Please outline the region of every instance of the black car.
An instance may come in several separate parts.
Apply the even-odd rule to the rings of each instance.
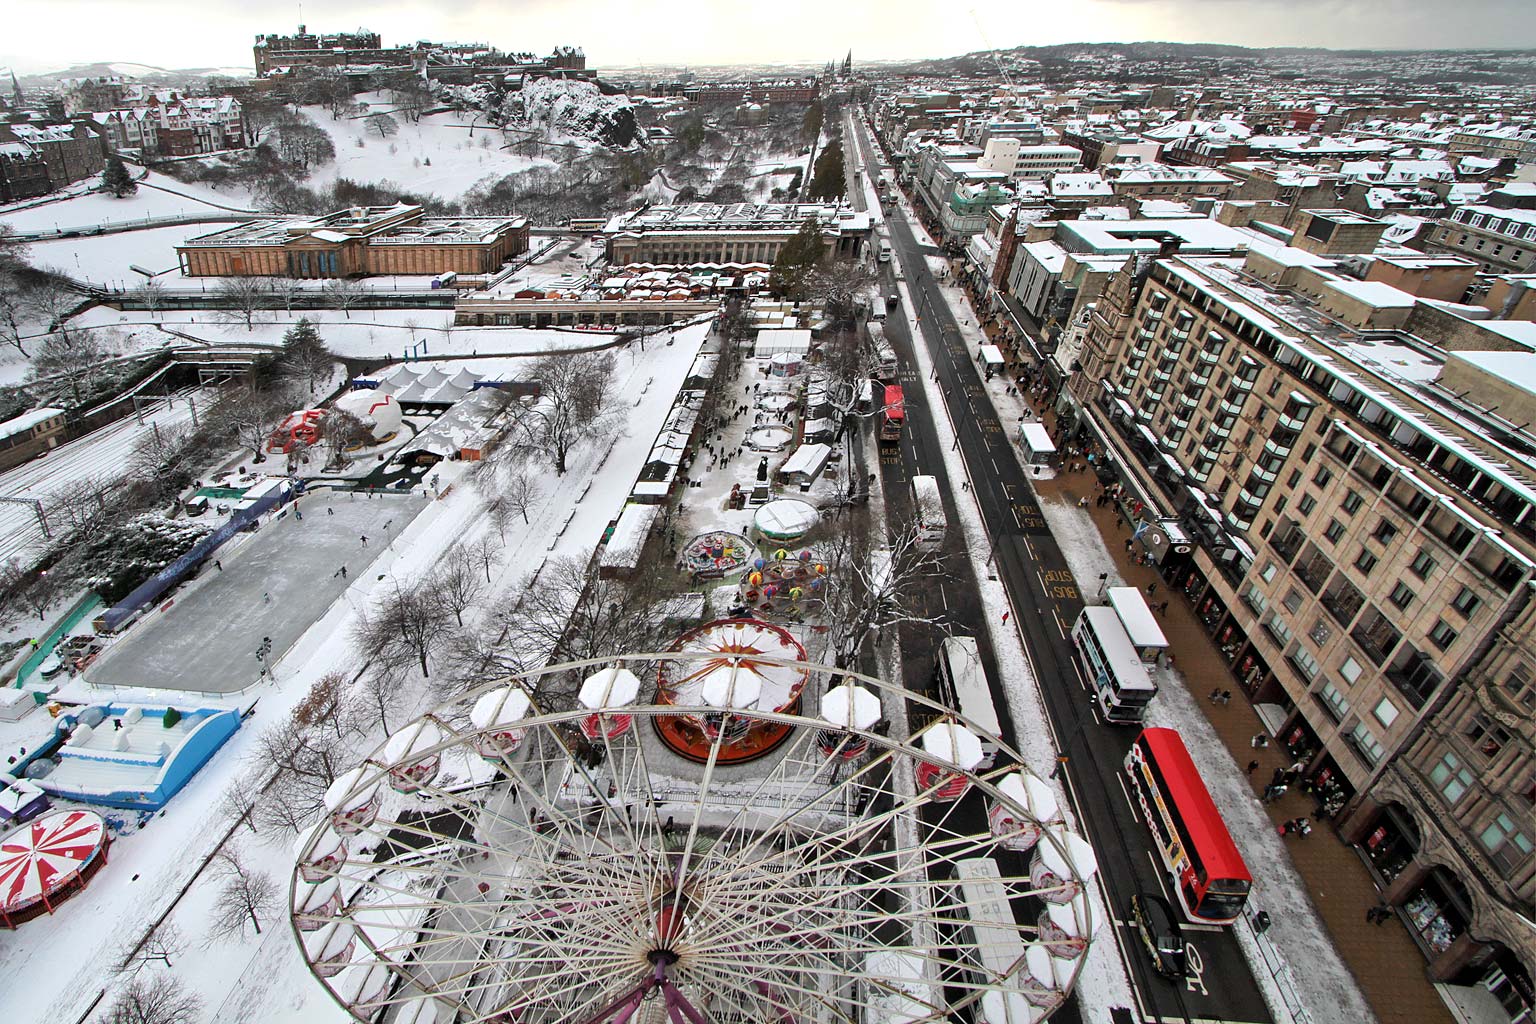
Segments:
[[[1177,915],[1166,900],[1158,896],[1146,893],[1139,893],[1130,897],[1129,916],[1142,945],[1159,974],[1174,980],[1184,979],[1187,973],[1186,946]]]

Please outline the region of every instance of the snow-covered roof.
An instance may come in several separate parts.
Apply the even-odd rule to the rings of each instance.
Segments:
[[[53,407],[44,407],[24,413],[0,424],[0,441],[30,430],[52,418],[65,416],[65,410]]]

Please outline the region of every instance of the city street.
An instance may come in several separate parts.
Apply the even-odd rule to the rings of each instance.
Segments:
[[[1034,500],[1032,489],[1011,449],[1008,428],[997,419],[956,323],[924,258],[933,248],[921,244],[898,209],[888,221],[893,255],[909,289],[921,327],[921,341],[933,361],[946,409],[930,410],[924,397],[905,317],[892,315],[885,328],[902,361],[907,418],[901,445],[882,448],[881,460],[892,523],[904,521],[910,475],[920,471],[940,477],[950,509],[955,498],[932,427],[933,416],[942,412],[950,418],[1014,614],[1052,720],[1048,725],[1066,757],[1066,779],[1080,820],[1095,849],[1117,923],[1097,940],[1116,937],[1137,993],[1139,1018],[1148,1021],[1266,1022],[1272,1020],[1237,941],[1223,928],[1185,925],[1191,948],[1191,977],[1179,988],[1154,973],[1142,953],[1128,946],[1133,937],[1122,918],[1129,897],[1139,889],[1170,896],[1167,880],[1121,777],[1121,764],[1136,731],[1103,725],[1078,667],[1068,632],[1085,601]],[[951,587],[944,610],[953,632],[978,635],[1007,741],[1026,723],[1009,723],[995,660],[985,637],[974,587]],[[922,638],[903,635],[909,686],[922,685],[933,664]],[[857,148],[848,158],[871,176],[879,174],[872,145],[861,125],[851,125]],[[946,561],[951,572],[964,570],[963,560],[952,555]],[[951,547],[957,549],[955,518],[951,510]],[[955,602],[954,591],[964,589],[967,599]],[[884,290],[895,287],[887,269]]]

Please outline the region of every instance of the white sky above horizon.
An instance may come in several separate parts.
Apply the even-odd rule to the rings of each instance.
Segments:
[[[1536,47],[1536,0],[1462,0],[1453,7],[1440,0],[971,0],[962,7],[942,0],[780,0],[766,4],[728,0],[676,10],[610,0],[463,0],[450,6],[409,0],[312,0],[307,6],[218,0],[6,0],[6,32],[0,39],[0,65],[28,75],[91,62],[135,62],[172,69],[213,67],[250,68],[255,34],[292,32],[302,19],[314,33],[366,27],[383,35],[385,46],[427,38],[439,41],[483,41],[504,49],[546,52],[558,44],[583,46],[592,66],[823,62],[853,50],[856,61],[949,56],[983,49],[1063,42],[1162,40],[1268,46],[1380,47]]]

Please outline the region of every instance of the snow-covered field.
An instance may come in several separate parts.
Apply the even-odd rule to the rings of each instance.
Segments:
[[[366,183],[390,182],[411,193],[436,195],[443,199],[456,200],[477,184],[552,161],[515,155],[501,146],[524,137],[516,134],[506,137],[498,129],[482,124],[474,126],[474,112],[454,112],[424,115],[419,123],[412,123],[395,109],[384,94],[364,93],[355,98],[374,112],[390,113],[398,125],[398,134],[382,139],[364,117],[333,120],[326,109],[318,107],[303,108],[303,112],[330,135],[336,150],[336,159],[317,168],[308,179],[310,186],[328,185],[340,178]]]
[[[283,720],[319,676],[330,670],[357,671],[348,636],[358,611],[390,577],[412,578],[426,570],[453,544],[471,542],[488,528],[465,463],[443,465],[444,494],[412,522],[372,569],[317,621],[275,667],[275,682],[260,689],[255,713],[207,767],[143,831],[119,838],[109,863],[86,890],[55,913],[0,935],[0,985],[7,1022],[73,1021],[104,992],[103,1007],[128,980],[110,972],[114,955],[175,904],[169,920],[182,937],[170,970],[203,1000],[203,1019],[324,1024],[349,1020],[308,974],[287,925],[269,916],[259,936],[215,940],[207,924],[221,879],[200,866],[231,830],[214,808],[221,793],[249,770],[261,734]],[[630,401],[624,435],[576,452],[563,479],[546,472],[538,482],[545,496],[527,523],[511,523],[501,550],[511,553],[496,570],[498,590],[514,584],[544,559],[590,552],[620,508],[709,327],[698,325],[675,332],[673,345],[656,345],[618,364],[617,390]],[[286,901],[292,854],[287,838],[268,841],[241,827],[231,834],[246,866],[282,882],[280,902]],[[417,703],[405,707],[398,720],[426,709],[417,689]],[[176,902],[182,887],[191,883],[186,898]],[[168,970],[157,962],[145,972]]]
[[[176,270],[178,264],[175,247],[188,238],[216,230],[221,225],[209,223],[153,228],[90,237],[66,238],[33,242],[28,245],[28,259],[34,266],[52,270],[79,282],[103,288],[132,289],[142,284],[145,277],[129,268],[134,265],[157,274]]]
[[[239,216],[226,208],[248,209],[248,198],[244,194],[219,192],[202,185],[184,183],[151,171],[135,193],[120,199],[104,193],[93,192],[23,209],[0,209],[0,220],[21,233],[67,230],[91,230],[100,226],[126,226],[163,217],[192,216]]]

